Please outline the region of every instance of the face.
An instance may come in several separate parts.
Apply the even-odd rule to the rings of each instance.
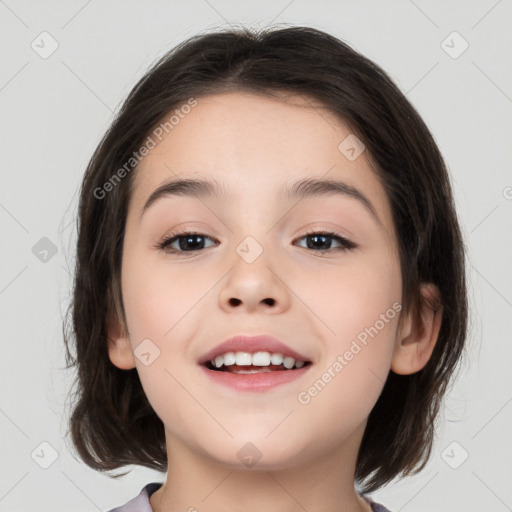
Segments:
[[[122,368],[136,367],[149,402],[165,425],[168,448],[181,446],[199,455],[232,467],[243,467],[243,454],[259,450],[259,468],[283,468],[343,449],[362,435],[367,418],[381,392],[391,364],[401,306],[401,278],[396,239],[388,200],[363,151],[359,157],[348,127],[324,107],[297,99],[280,101],[246,93],[229,93],[197,98],[197,103],[142,161],[137,170],[127,218],[122,265],[122,292],[127,322],[129,351],[110,349],[111,362]],[[233,335],[270,335],[305,357],[308,363],[291,381],[263,389],[227,387],[198,363],[206,353]],[[215,195],[163,195],[144,208],[151,194],[167,180],[204,179],[220,182],[223,192]],[[304,179],[330,180],[345,186],[340,191],[288,196],[285,191]],[[179,236],[188,230],[197,234]]]

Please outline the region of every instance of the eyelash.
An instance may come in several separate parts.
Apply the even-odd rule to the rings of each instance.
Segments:
[[[309,236],[320,235],[335,239],[340,242],[341,246],[333,249],[320,250],[316,251],[310,248],[313,252],[325,253],[327,252],[340,251],[344,252],[349,251],[357,247],[356,244],[335,232],[327,231],[313,231],[311,232],[302,233],[297,239],[298,240]],[[201,237],[213,239],[199,232],[193,231],[181,231],[183,232],[172,233],[169,235],[158,244],[159,249],[167,253],[172,253],[176,254],[181,253],[189,253],[199,252],[204,249],[188,251],[182,251],[168,248],[169,245],[180,238],[192,235],[200,235]]]

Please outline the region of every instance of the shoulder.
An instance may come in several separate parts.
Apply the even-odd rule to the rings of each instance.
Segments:
[[[374,502],[371,498],[365,495],[360,495],[370,504],[372,511],[373,512],[391,512],[391,511],[387,509],[384,505]]]
[[[373,502],[371,503],[372,511],[373,512],[391,512],[384,506],[380,504]]]
[[[163,485],[162,483],[152,482],[143,487],[139,494],[135,497],[123,505],[109,510],[108,512],[152,512],[152,510],[149,499],[151,495]]]

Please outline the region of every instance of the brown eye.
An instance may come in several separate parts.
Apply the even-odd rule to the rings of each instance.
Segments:
[[[298,240],[307,239],[306,248],[314,250],[318,252],[328,251],[332,249],[335,250],[349,250],[355,247],[355,244],[338,234],[331,232],[315,232],[311,233],[307,233],[301,236]],[[332,248],[333,240],[340,245],[337,247]]]
[[[192,252],[199,251],[206,248],[205,243],[206,240],[212,240],[211,238],[200,233],[192,232],[185,232],[177,234],[173,234],[162,241],[159,247],[166,252]]]

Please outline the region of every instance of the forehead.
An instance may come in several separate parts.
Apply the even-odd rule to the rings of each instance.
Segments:
[[[175,123],[159,143],[141,163],[138,169],[144,169],[173,155],[174,161],[203,162],[208,169],[221,169],[226,173],[233,169],[225,163],[234,163],[239,175],[257,161],[259,170],[250,177],[256,179],[264,174],[269,165],[281,164],[283,172],[289,167],[304,168],[304,155],[324,150],[337,142],[340,130],[350,133],[327,109],[305,98],[288,98],[286,102],[248,93],[224,93],[197,98],[197,105]],[[299,167],[294,163],[301,161],[303,166]]]
[[[247,201],[262,202],[278,201],[283,198],[277,195],[289,184],[301,178],[312,177],[334,180],[356,187],[372,198],[372,202],[383,217],[390,216],[389,207],[383,188],[372,170],[365,150],[357,159],[349,159],[343,151],[343,142],[353,137],[350,128],[330,110],[312,99],[296,96],[276,99],[250,93],[235,92],[211,95],[197,98],[197,104],[175,122],[139,164],[134,177],[134,195],[131,202],[134,209],[141,211],[146,200],[157,187],[169,179],[206,177],[224,184],[225,197],[233,203],[247,205]]]

